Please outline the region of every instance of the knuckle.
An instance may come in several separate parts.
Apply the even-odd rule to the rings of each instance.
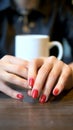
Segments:
[[[17,73],[21,73],[22,72],[22,68],[24,67],[20,66],[17,66],[15,69]]]
[[[22,64],[22,66],[27,68],[28,66],[28,61],[24,60],[23,59],[21,66]]]
[[[4,59],[5,60],[11,57],[9,55],[5,55],[2,59],[3,60]]]
[[[38,59],[34,59],[30,62],[33,64],[36,64],[38,61]]]
[[[39,69],[38,74],[38,76],[39,74],[41,78],[44,74],[45,75],[49,74],[49,69],[48,65],[44,65],[46,66],[43,66]]]
[[[13,61],[13,56],[10,55],[6,55],[2,57],[4,58],[0,59],[4,62],[6,61],[7,62]]]
[[[40,75],[44,74],[44,73],[46,70],[45,66],[44,68],[43,66],[42,69],[39,69],[38,74]]]
[[[49,58],[51,62],[55,61],[56,59],[56,57],[54,56],[50,56],[50,58]]]
[[[61,61],[57,61],[59,62],[56,62],[58,66],[59,67],[63,67],[64,63]]]
[[[29,62],[29,67],[32,67],[37,65],[38,61],[38,59],[34,59]]]

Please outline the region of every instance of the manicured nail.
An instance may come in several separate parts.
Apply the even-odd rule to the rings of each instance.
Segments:
[[[39,102],[41,103],[45,103],[46,101],[46,95],[43,94],[40,98]]]
[[[29,85],[32,89],[34,84],[34,79],[32,78],[30,78],[29,81]]]
[[[55,89],[54,89],[53,93],[55,96],[58,95],[59,91],[59,89],[57,88]]]
[[[25,97],[21,94],[17,94],[17,98],[22,99]]]
[[[32,92],[32,96],[33,98],[37,98],[38,96],[38,90],[34,89]]]

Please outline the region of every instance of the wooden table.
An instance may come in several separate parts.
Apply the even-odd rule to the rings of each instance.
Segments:
[[[55,98],[51,96],[49,100],[46,104],[42,104],[38,103],[38,101],[28,97],[26,94],[26,92],[22,92],[25,94],[25,99],[22,101],[15,100],[3,95],[4,94],[0,94],[0,130],[73,130],[73,90],[69,91],[66,91],[64,92],[59,96]]]

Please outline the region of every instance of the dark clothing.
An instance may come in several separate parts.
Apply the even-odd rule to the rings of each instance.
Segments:
[[[63,7],[59,5],[60,6],[56,9],[55,10],[55,6],[49,16],[47,18],[45,14],[35,10],[33,10],[29,13],[28,17],[28,21],[29,25],[28,26],[30,27],[30,31],[23,31],[23,27],[24,21],[25,16],[21,15],[18,11],[16,11],[14,7],[13,8],[9,0],[0,0],[0,58],[7,54],[14,55],[14,43],[15,35],[20,34],[43,34],[50,35],[51,40],[56,40],[62,42],[64,37],[65,38],[66,38],[69,43],[69,44],[71,48],[72,58],[71,56],[68,60],[66,57],[63,57],[63,61],[68,62],[69,62],[73,61],[73,10],[68,7],[63,8]],[[30,24],[31,23],[35,23],[35,26],[31,27]]]

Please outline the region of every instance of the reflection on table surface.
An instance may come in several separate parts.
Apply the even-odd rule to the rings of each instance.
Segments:
[[[31,98],[27,96],[26,92],[23,91],[24,95],[25,95],[25,99],[22,101],[15,100],[3,95],[4,94],[0,94],[0,130],[66,130],[73,130],[73,90],[69,91],[65,91],[60,95],[57,97],[55,97],[51,96],[49,100],[46,104],[41,104],[37,101],[39,100],[34,100]]]

